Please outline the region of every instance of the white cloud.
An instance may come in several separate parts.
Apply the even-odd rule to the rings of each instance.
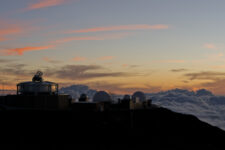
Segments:
[[[154,104],[173,110],[173,111],[182,113],[187,114],[191,114],[197,117],[201,120],[206,122],[210,124],[221,128],[225,130],[225,97],[223,96],[216,96],[214,95],[210,92],[205,90],[201,90],[196,92],[184,90],[176,89],[174,90],[167,91],[165,92],[161,92],[153,94],[148,94],[149,97],[152,98]]]

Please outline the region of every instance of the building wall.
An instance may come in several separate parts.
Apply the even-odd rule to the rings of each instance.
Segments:
[[[0,104],[3,105],[10,107],[21,108],[29,108],[46,110],[50,109],[57,110],[64,110],[69,108],[70,104],[70,102],[69,95],[36,95],[38,96],[30,95],[10,95],[6,96],[0,97]]]

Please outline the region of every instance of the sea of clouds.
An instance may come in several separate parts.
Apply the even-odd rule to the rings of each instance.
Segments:
[[[175,90],[171,90],[157,93],[146,93],[147,98],[152,99],[152,103],[157,105],[163,107],[167,108],[173,111],[182,113],[187,114],[191,114],[197,117],[201,120],[210,124],[218,127],[225,130],[225,97],[223,96],[216,96],[211,93],[211,92],[204,89],[199,90],[195,92],[181,89],[173,89]],[[87,86],[83,85],[73,85],[73,86],[62,88],[60,91],[61,93],[70,94],[73,98],[78,99],[80,95],[80,94],[85,93],[89,96],[90,100],[93,97],[96,92],[96,90],[91,89]],[[123,97],[120,95],[115,96],[114,94],[114,98]]]
[[[151,98],[154,104],[167,108],[176,112],[178,112],[186,114],[191,114],[197,117],[201,120],[210,124],[218,127],[225,130],[225,97],[223,96],[216,96],[211,93],[211,92],[204,89],[199,90],[195,92],[186,90],[178,89],[173,89],[175,90],[170,90],[168,91],[151,94],[145,94],[150,98]]]

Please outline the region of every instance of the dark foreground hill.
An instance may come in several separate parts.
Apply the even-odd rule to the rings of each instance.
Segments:
[[[161,148],[166,149],[170,148],[175,149],[192,149],[196,148],[201,149],[225,149],[225,143],[222,142],[225,138],[225,132],[218,128],[210,125],[199,120],[195,117],[190,115],[185,115],[173,112],[167,109],[161,108],[155,108],[151,109],[135,110],[130,111],[126,110],[117,110],[104,112],[80,111],[42,111],[26,110],[1,111],[0,113],[1,125],[0,123],[1,134],[0,145],[3,147],[17,149],[42,149],[46,148],[50,150],[55,149],[81,149],[85,148],[90,150],[95,149],[128,149],[155,149]]]

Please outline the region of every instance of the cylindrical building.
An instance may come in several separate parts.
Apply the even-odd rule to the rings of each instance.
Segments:
[[[57,95],[58,93],[58,84],[51,82],[45,81],[44,82],[42,78],[42,74],[41,72],[37,72],[35,76],[34,76],[32,81],[28,82],[24,82],[17,84],[17,95]]]

